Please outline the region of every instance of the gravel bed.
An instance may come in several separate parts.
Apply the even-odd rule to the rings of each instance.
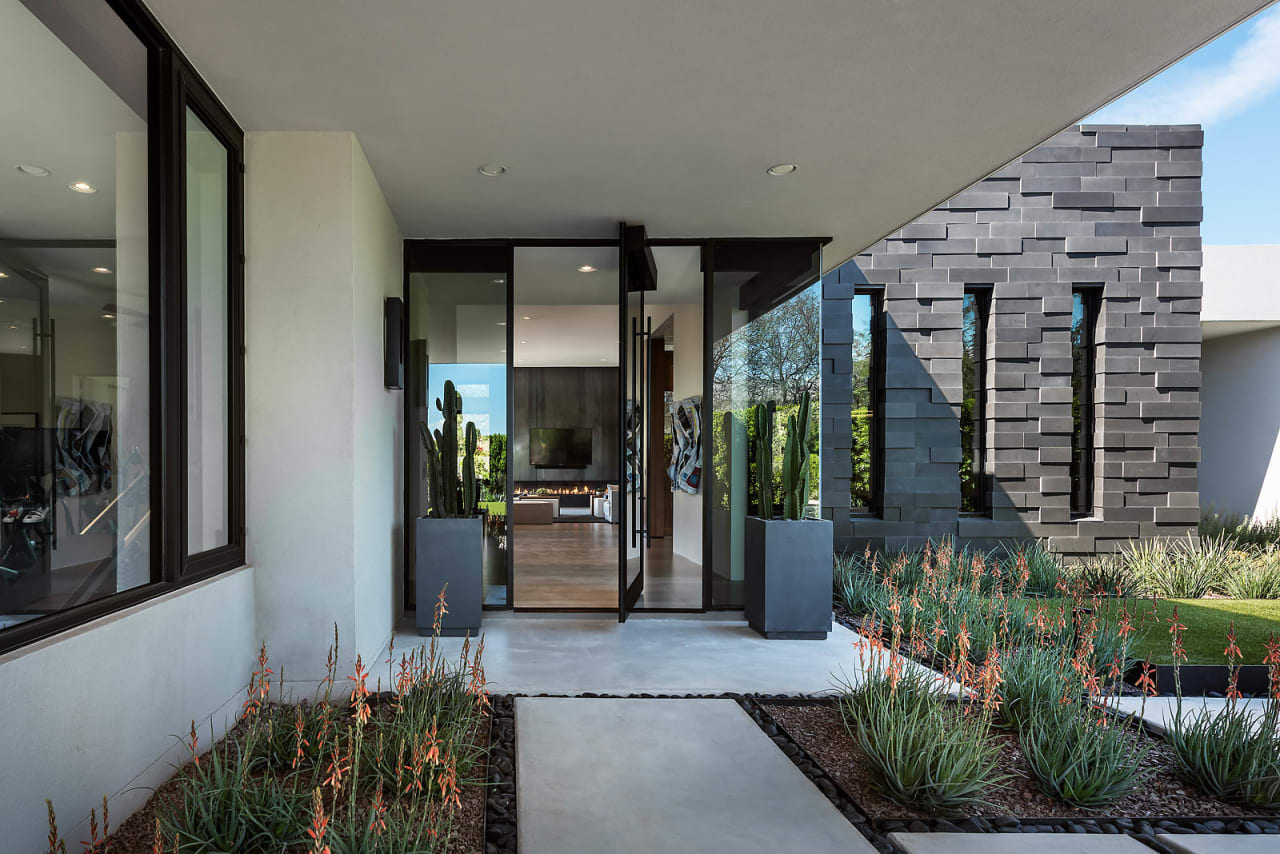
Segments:
[[[506,695],[492,696],[489,763],[487,777],[488,792],[485,801],[484,826],[485,854],[515,854],[517,847],[517,825],[515,762],[516,751],[515,738],[514,699]]]
[[[1057,803],[1039,791],[1031,780],[1013,735],[997,734],[1001,747],[1000,772],[1018,775],[1006,789],[991,793],[991,804],[974,810],[974,816],[941,820],[901,806],[880,795],[870,784],[871,772],[846,728],[833,700],[804,701],[761,702],[761,719],[776,726],[776,732],[803,749],[842,790],[841,795],[853,799],[879,834],[896,831],[1125,833],[1146,838],[1162,833],[1280,833],[1280,825],[1274,816],[1253,816],[1207,796],[1177,778],[1165,763],[1145,789],[1117,803],[1103,816]],[[1156,762],[1168,762],[1166,752]],[[1156,752],[1168,750],[1158,745]]]

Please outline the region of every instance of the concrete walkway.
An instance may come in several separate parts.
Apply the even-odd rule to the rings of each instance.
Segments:
[[[482,628],[485,638],[485,668],[491,691],[498,693],[612,694],[819,693],[832,690],[834,674],[857,671],[856,634],[836,623],[826,641],[781,641],[764,639],[749,628],[739,613],[696,615],[634,615],[623,625],[611,614],[540,614],[485,611]],[[425,640],[409,632],[399,632],[395,637],[396,650],[407,650]],[[441,644],[449,655],[456,655],[462,640],[448,637]]]
[[[517,698],[516,707],[518,846],[522,854],[696,852],[870,854],[874,849],[734,701],[552,698]]]
[[[1177,713],[1177,699],[1172,697],[1151,697],[1146,699],[1144,712],[1141,697],[1107,698],[1106,705],[1117,710],[1124,715],[1141,713],[1144,721],[1155,730],[1162,733],[1166,732]],[[1227,705],[1228,700],[1220,698],[1184,697],[1182,705],[1183,720],[1187,720],[1190,715],[1198,714],[1200,709],[1208,709],[1211,714],[1216,714]],[[1255,721],[1262,719],[1266,706],[1266,699],[1259,698],[1248,701],[1242,700],[1236,701]],[[1276,849],[1280,852],[1280,842]]]

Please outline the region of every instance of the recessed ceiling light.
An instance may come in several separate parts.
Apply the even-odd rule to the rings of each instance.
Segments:
[[[16,169],[24,174],[35,177],[45,177],[49,175],[50,171],[43,167],[33,164],[27,164],[25,163],[16,165]]]
[[[84,194],[93,194],[97,192],[97,189],[87,182],[81,181],[70,183],[68,186],[72,191]]]
[[[500,321],[496,323],[498,324],[497,325],[501,327],[505,327],[507,325],[505,321]]]
[[[103,266],[97,266],[92,269],[93,272],[100,274],[109,274],[113,271],[111,269]]]
[[[501,284],[505,283],[505,278],[494,278],[490,281],[494,284]]]
[[[8,274],[2,271],[0,271],[0,278],[7,278]]]
[[[11,330],[15,330],[18,329],[18,326],[14,324],[9,324],[8,328]]]
[[[603,357],[599,360],[601,361],[604,362],[608,362],[611,360],[608,358]]]
[[[521,340],[519,343],[523,345],[527,345],[529,343],[525,340]]]
[[[480,166],[478,170],[481,175],[488,177],[496,177],[502,175],[507,171],[505,166],[497,163],[488,163]]]
[[[531,316],[522,316],[522,319],[527,321],[532,319]]]
[[[798,165],[794,163],[781,163],[768,168],[767,173],[772,176],[784,176],[792,174],[798,169]]]
[[[109,313],[103,313],[102,316],[103,319],[114,319],[116,315]]]
[[[597,268],[591,265],[582,265],[577,268],[578,272],[583,273],[589,273],[596,272]]]

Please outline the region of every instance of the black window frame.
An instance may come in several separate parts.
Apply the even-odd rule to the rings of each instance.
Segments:
[[[991,511],[990,480],[986,472],[988,445],[988,423],[987,412],[988,392],[989,328],[993,296],[993,284],[972,284],[965,286],[962,299],[969,296],[973,299],[977,317],[977,330],[975,338],[974,419],[972,458],[971,465],[975,486],[973,506],[966,508],[963,486],[961,490],[959,512],[964,517],[988,517]],[[964,308],[962,302],[962,347],[967,346],[963,339]],[[964,443],[962,431],[961,462],[963,466]],[[962,402],[965,398],[963,386],[964,379],[962,370]]]
[[[853,505],[851,491],[849,513],[855,517],[879,517],[883,511],[884,477],[884,454],[886,347],[886,334],[884,305],[885,287],[868,285],[854,287],[854,296],[870,296],[871,311],[870,326],[871,339],[869,373],[870,396],[873,404],[871,422],[869,430],[870,448],[870,489],[871,501],[866,505]]]
[[[1097,372],[1097,334],[1103,289],[1101,285],[1077,285],[1072,288],[1072,305],[1070,337],[1072,352],[1072,417],[1069,506],[1072,519],[1092,516],[1095,511],[1095,492],[1096,450],[1094,438],[1095,431]],[[1081,299],[1084,331],[1088,339],[1083,342],[1081,363],[1077,365],[1074,338],[1074,302],[1077,295]],[[1078,410],[1075,404],[1077,393],[1079,397]]]
[[[112,8],[147,51],[147,88],[150,435],[150,582],[0,630],[0,654],[16,649],[241,566],[245,564],[244,393],[244,214],[243,210],[244,132],[155,18],[138,0],[95,0]],[[228,149],[228,474],[228,545],[190,556],[186,555],[186,370],[186,305],[185,116],[188,105]]]

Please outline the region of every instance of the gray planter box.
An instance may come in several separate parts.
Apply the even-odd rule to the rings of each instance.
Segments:
[[[443,618],[441,635],[446,636],[479,635],[482,607],[483,517],[467,518],[435,518],[421,517],[416,520],[416,625],[419,635],[430,635],[437,596],[446,585],[446,604],[448,612]]]
[[[831,520],[767,520],[749,516],[745,521],[745,616],[750,626],[765,637],[772,639],[825,639],[832,626],[832,588],[833,526]]]

